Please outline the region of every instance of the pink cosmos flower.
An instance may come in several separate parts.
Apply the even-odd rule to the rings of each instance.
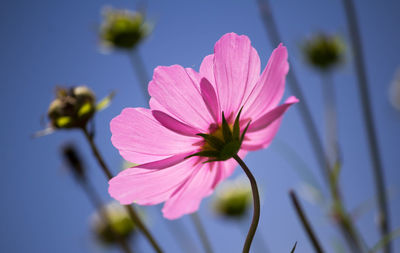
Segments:
[[[157,67],[154,71],[153,80],[149,83],[150,109],[140,108],[127,108],[111,121],[112,142],[124,159],[141,165],[123,171],[109,181],[109,194],[123,204],[136,203],[142,205],[152,205],[165,202],[162,212],[167,219],[175,219],[197,210],[202,199],[212,193],[217,184],[232,174],[237,164],[233,158],[222,161],[205,162],[213,159],[209,157],[189,156],[197,152],[214,150],[199,134],[207,134],[223,141],[222,130],[222,112],[232,130],[236,118],[242,108],[239,123],[241,134],[247,125],[248,127],[238,151],[239,157],[243,158],[248,151],[261,149],[268,146],[277,132],[284,113],[290,106],[299,101],[294,97],[289,97],[284,104],[277,106],[284,93],[285,78],[289,68],[287,60],[288,55],[285,47],[280,45],[274,50],[264,71],[260,76],[260,59],[247,36],[230,33],[223,36],[215,45],[213,54],[205,57],[198,72],[189,68],[184,68],[178,65]]]

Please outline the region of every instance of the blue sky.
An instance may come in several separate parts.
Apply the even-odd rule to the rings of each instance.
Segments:
[[[110,141],[109,121],[125,107],[148,106],[127,55],[118,52],[105,55],[100,52],[97,31],[101,18],[101,10],[105,5],[134,9],[139,3],[132,1],[91,1],[9,0],[2,3],[0,11],[0,97],[0,108],[3,118],[0,135],[2,145],[1,156],[0,198],[2,202],[0,212],[0,252],[89,252],[113,250],[96,247],[90,233],[89,217],[94,210],[83,193],[63,166],[58,152],[62,143],[72,140],[79,146],[87,160],[91,179],[105,201],[110,201],[107,191],[107,184],[80,133],[76,131],[60,132],[38,139],[31,139],[30,135],[43,127],[41,121],[54,94],[55,85],[72,85],[85,84],[91,87],[100,98],[114,90],[118,93],[111,107],[96,116],[96,140],[107,162],[116,173],[121,165],[121,158]],[[155,22],[154,32],[139,48],[149,74],[156,66],[177,64],[197,69],[203,57],[212,52],[214,43],[226,32],[248,35],[258,52],[264,67],[273,48],[262,24],[256,2],[240,0],[168,1],[155,0],[147,3],[148,17]],[[400,227],[400,218],[399,171],[400,115],[388,102],[387,91],[396,69],[400,64],[399,1],[367,1],[357,0],[356,4],[363,42],[374,116],[387,185],[393,193],[390,198],[392,228]],[[246,161],[254,173],[263,191],[262,215],[259,230],[272,252],[289,252],[294,242],[298,242],[298,252],[310,252],[311,247],[296,217],[288,197],[288,189],[301,189],[302,181],[291,164],[287,152],[282,149],[282,141],[296,151],[322,184],[316,161],[297,109],[293,107],[286,115],[275,141],[268,149],[249,154]],[[344,13],[340,1],[295,0],[271,1],[274,15],[316,123],[323,135],[323,116],[320,75],[304,63],[300,49],[301,40],[316,32],[340,33],[348,43]],[[337,103],[339,139],[343,157],[341,187],[348,209],[352,209],[374,196],[374,188],[351,51],[347,50],[345,65],[334,74]],[[216,252],[240,252],[248,223],[238,224],[218,219],[212,212],[209,197],[202,202],[200,214]],[[171,224],[182,223],[195,239],[195,232],[188,216],[174,222],[163,219],[160,213],[161,206],[145,207],[150,228],[167,252],[180,252],[171,233]],[[327,218],[326,212],[316,205],[301,199],[327,252],[333,252],[333,241],[341,239]],[[375,224],[376,209],[370,209],[356,221],[369,246],[379,239]],[[138,252],[151,252],[147,243],[140,237],[133,242]],[[297,95],[287,88],[284,96]],[[400,239],[395,242],[396,250],[400,250]],[[242,172],[237,168],[234,177]]]

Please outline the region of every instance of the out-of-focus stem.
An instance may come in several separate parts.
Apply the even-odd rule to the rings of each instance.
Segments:
[[[363,252],[363,248],[361,240],[350,216],[346,211],[344,207],[338,187],[336,183],[331,183],[330,188],[333,201],[333,215],[339,226],[339,228],[343,235],[347,243],[351,249],[353,253],[359,253]],[[330,181],[333,182],[333,180]]]
[[[150,243],[155,251],[159,253],[163,253],[160,247],[144,224],[141,220],[132,206],[128,205],[127,205],[125,206],[124,206],[128,212],[132,220],[138,227],[139,228]],[[93,136],[88,132],[87,128],[83,127],[82,130],[86,138],[90,145],[92,152],[109,181],[113,176],[111,172],[108,168],[99,152],[95,143],[94,144]]]
[[[331,168],[327,157],[325,153],[321,139],[318,133],[317,128],[312,119],[310,111],[300,87],[293,65],[292,65],[287,77],[294,94],[299,98],[301,102],[298,107],[304,123],[315,154],[317,158],[323,176],[326,182],[330,184],[331,176]],[[263,21],[270,40],[273,45],[278,45],[282,40],[273,16],[271,10],[270,5],[268,0],[257,0]],[[354,227],[350,218],[343,218],[349,216],[343,214],[339,224],[341,229],[345,235],[353,249],[362,250],[355,235],[356,235]],[[340,196],[337,200],[340,204],[341,208],[341,213],[346,214],[341,204]],[[330,191],[338,193],[335,196],[339,196],[337,185]],[[354,251],[358,253],[362,251]]]
[[[150,97],[148,92],[148,88],[149,76],[147,72],[145,67],[144,62],[138,50],[139,49],[134,49],[131,51],[129,56],[132,64],[132,66],[136,74],[138,80],[142,89],[144,95],[146,99],[146,101],[149,101]]]
[[[213,251],[210,243],[206,233],[203,225],[197,213],[194,213],[190,215],[191,219],[192,220],[194,224],[198,234],[202,242],[204,249],[207,253],[212,253]]]
[[[239,166],[240,165],[247,176],[250,182],[252,190],[253,200],[253,204],[254,206],[252,222],[247,235],[245,243],[243,247],[243,253],[248,253],[250,249],[252,241],[256,232],[258,226],[260,215],[260,201],[258,189],[256,181],[250,170],[240,157],[237,154],[232,157],[238,162]]]
[[[109,221],[109,217],[106,209],[103,208],[104,206],[102,202],[100,197],[96,194],[96,192],[90,183],[89,180],[83,180],[85,181],[80,181],[82,187],[88,196],[94,207],[99,211],[101,218],[107,222]],[[115,230],[114,232],[112,225],[111,227],[110,225],[111,231],[116,237],[121,248],[125,253],[133,253],[133,252],[130,247],[126,240],[120,236],[118,234]]]
[[[355,8],[352,0],[343,0],[344,7],[347,19],[355,61],[355,65],[358,81],[358,85],[362,106],[361,105],[367,133],[371,159],[373,164],[373,170],[375,181],[375,185],[378,198],[379,220],[378,224],[382,237],[386,236],[390,230],[390,220],[388,208],[385,183],[384,179],[383,168],[379,151],[378,143],[375,128],[370,101],[369,89],[364,60],[363,50]],[[384,249],[385,253],[391,253],[391,245],[389,242]]]
[[[327,143],[327,149],[330,166],[330,178],[329,182],[330,190],[333,201],[333,214],[339,225],[339,228],[344,236],[345,239],[354,253],[362,252],[361,240],[353,224],[351,217],[345,209],[339,188],[339,172],[341,164],[339,154],[339,149],[337,133],[337,124],[336,109],[335,92],[331,74],[330,72],[324,72],[322,75],[323,81],[322,86],[325,116],[325,124]]]
[[[332,77],[330,72],[323,72],[322,75],[323,82],[322,85],[322,91],[323,95],[325,116],[326,142],[327,159],[328,159],[330,165],[330,169],[334,167],[336,163],[340,162],[340,154],[338,142],[337,124],[336,103],[336,99],[333,81],[332,82]]]
[[[315,252],[320,253],[324,252],[321,247],[319,241],[316,236],[301,206],[294,191],[292,189],[289,193],[292,203],[294,206],[297,214],[314,248]]]
[[[290,70],[287,76],[290,86],[294,94],[298,97],[301,102],[297,107],[300,111],[301,117],[305,126],[306,131],[310,140],[315,154],[321,170],[322,176],[327,180],[329,180],[329,165],[325,154],[323,145],[318,133],[317,128],[312,118],[310,110],[307,104],[307,101],[304,96],[299,84],[298,79],[295,73],[294,67],[291,63]],[[277,46],[282,40],[280,35],[271,10],[268,0],[257,0],[263,22],[267,32],[272,45]]]
[[[197,253],[199,252],[193,239],[186,230],[184,226],[184,224],[182,224],[182,220],[175,220],[171,223],[166,226],[171,230],[170,232],[171,236],[173,236],[180,246],[182,250],[182,252],[186,252]],[[166,222],[169,220],[165,219],[163,220]]]

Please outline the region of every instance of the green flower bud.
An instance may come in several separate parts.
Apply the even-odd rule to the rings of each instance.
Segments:
[[[57,97],[50,105],[48,111],[48,116],[51,122],[52,127],[59,129],[64,129],[77,128],[84,127],[94,114],[96,110],[95,100],[95,95],[88,87],[84,86],[78,86],[69,89],[61,88],[57,89]]]
[[[95,213],[92,217],[91,225],[94,233],[97,239],[101,242],[105,244],[113,244],[118,242],[118,238],[127,239],[135,233],[136,227],[134,223],[131,219],[125,208],[121,205],[115,202],[111,202],[111,203],[107,205],[101,210]]]
[[[344,57],[344,53],[345,47],[343,42],[339,36],[331,36],[322,34],[318,34],[304,43],[303,48],[304,53],[307,60],[311,65],[321,70],[328,70],[340,63],[343,62]]]
[[[223,217],[230,218],[240,218],[245,217],[249,209],[251,204],[252,198],[251,186],[242,178],[238,179],[224,182],[217,190],[215,196],[213,204],[215,212]]]
[[[150,32],[150,28],[149,24],[145,22],[144,18],[144,14],[139,12],[133,12],[128,10],[107,8],[104,12],[104,20],[100,28],[100,35],[102,43],[107,47],[111,47],[126,50],[130,50],[136,47]]]

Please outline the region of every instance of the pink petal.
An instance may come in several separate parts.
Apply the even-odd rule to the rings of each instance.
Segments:
[[[259,126],[261,126],[261,123],[267,123],[266,127],[254,132],[248,131],[245,136],[245,139],[242,144],[242,148],[248,151],[261,149],[265,148],[269,146],[279,129],[284,113],[288,108],[291,105],[298,102],[298,99],[292,96],[287,99],[284,104],[271,111],[271,115],[265,116],[265,122],[261,122]],[[271,121],[273,122],[268,122],[269,116],[270,116],[275,119]]]
[[[259,78],[260,72],[260,60],[256,51],[251,45],[249,38],[245,35],[240,36],[234,33],[225,34],[215,45],[214,52],[214,74],[221,110],[224,111],[226,116],[237,116],[230,113],[236,114],[237,112],[243,104],[243,100],[249,95]]]
[[[280,118],[286,111],[290,106],[300,101],[296,98],[297,97],[292,96],[287,99],[285,103],[281,105],[266,113],[257,120],[251,123],[248,129],[248,133],[258,131],[267,127],[278,118]]]
[[[178,154],[164,159],[152,162],[141,164],[137,166],[134,167],[137,168],[142,168],[149,169],[158,170],[173,166],[183,161],[188,156],[192,154],[193,154],[193,152],[189,152],[189,153]]]
[[[194,172],[181,187],[176,189],[175,193],[171,197],[165,204],[162,210],[165,218],[174,219],[181,217],[183,215],[197,211],[200,205],[202,199],[210,195],[218,184],[223,180],[231,175],[238,164],[233,158],[226,161],[203,164],[199,163],[196,167]],[[243,159],[248,152],[240,149],[238,155]]]
[[[289,69],[289,65],[287,60],[288,56],[286,48],[281,43],[272,53],[267,65],[253,90],[246,101],[243,111],[243,116],[257,120],[264,112],[269,110],[277,105],[283,96],[285,85],[285,79]]]
[[[211,115],[216,123],[220,122],[219,121],[220,115],[221,114],[219,109],[218,100],[214,89],[210,82],[205,78],[202,78],[200,83],[201,93],[203,99],[205,104],[206,104],[208,110]]]
[[[201,132],[201,131],[194,128],[179,121],[165,113],[161,111],[155,110],[153,110],[152,113],[155,119],[161,123],[162,125],[170,130],[183,135],[191,136],[195,136],[196,134]]]
[[[214,122],[208,111],[201,96],[199,84],[194,80],[191,77],[184,68],[178,65],[174,65],[169,67],[157,67],[154,71],[153,79],[149,85],[149,92],[152,98],[154,98],[167,111],[163,111],[185,124],[201,130],[203,132],[207,130],[210,122]],[[160,108],[151,108],[154,110],[159,110]]]
[[[126,108],[116,117],[111,121],[110,126],[112,134],[111,140],[113,144],[119,151],[122,157],[126,160],[135,163],[146,163],[164,159],[174,155],[190,152],[196,149],[192,144],[198,141],[198,138],[185,136],[176,133],[169,130],[160,124],[152,115],[151,110],[142,108]]]
[[[214,66],[214,54],[212,54],[205,57],[204,58],[202,62],[199,70],[200,74],[208,80],[213,86],[215,88]]]
[[[187,178],[193,173],[193,165],[197,162],[197,158],[189,158],[178,164],[161,170],[155,170],[139,168],[135,167],[127,169],[121,172],[109,181],[109,191],[110,195],[122,204],[126,204],[137,203],[143,205],[151,205],[160,203],[167,200],[176,189],[186,182]]]
[[[238,164],[232,157],[231,159],[221,162],[217,162],[215,163],[217,167],[216,169],[217,169],[219,173],[215,178],[212,188],[213,189],[222,181],[230,176],[234,171]],[[242,149],[240,151],[239,149],[238,156],[243,160],[247,153],[248,152]]]
[[[165,218],[170,219],[176,219],[182,216],[182,215],[195,212],[199,207],[202,199],[209,194],[215,176],[217,171],[210,169],[209,165],[206,165],[199,163],[194,169],[193,173],[181,187],[176,189],[176,190],[166,202],[162,210]]]

